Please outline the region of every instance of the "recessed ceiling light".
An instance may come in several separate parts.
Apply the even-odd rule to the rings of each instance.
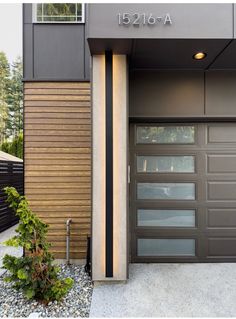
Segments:
[[[201,60],[205,58],[207,54],[203,52],[198,52],[192,56],[194,57],[193,58],[197,60]]]

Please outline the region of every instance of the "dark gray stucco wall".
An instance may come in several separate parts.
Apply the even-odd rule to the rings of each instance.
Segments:
[[[134,71],[130,73],[129,94],[130,117],[137,118],[180,117],[178,118],[186,117],[201,118],[214,117],[222,119],[225,118],[236,117],[236,108],[235,104],[236,98],[236,70],[224,71],[190,71]]]
[[[29,81],[36,80],[57,80],[61,81],[80,80],[90,80],[90,55],[86,37],[86,24],[42,24],[32,23],[32,4],[23,4],[23,34],[24,74],[24,79]]]

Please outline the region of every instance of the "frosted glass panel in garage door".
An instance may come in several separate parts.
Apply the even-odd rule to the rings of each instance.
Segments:
[[[137,143],[148,144],[193,144],[195,140],[195,130],[194,126],[138,126],[137,129]]]
[[[195,198],[195,183],[138,183],[137,186],[137,197],[138,199],[163,200],[194,200]]]
[[[170,209],[138,209],[137,216],[137,224],[138,226],[161,227],[195,227],[195,209],[191,210],[183,209],[185,210],[175,209],[176,210]]]
[[[140,238],[142,239],[138,239],[138,256],[194,256],[195,254],[195,240],[193,239],[162,239],[158,238],[152,239],[154,238]]]
[[[168,156],[161,156],[157,155],[159,156],[137,156],[137,171],[140,173],[194,173],[195,170],[194,165],[194,156],[172,156],[174,155]]]

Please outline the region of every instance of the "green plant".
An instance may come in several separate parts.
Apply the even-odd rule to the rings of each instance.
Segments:
[[[7,187],[3,189],[7,195],[7,201],[20,220],[18,228],[16,229],[17,235],[5,242],[7,246],[23,247],[26,252],[25,256],[19,258],[6,254],[3,259],[3,268],[9,271],[10,275],[6,277],[6,281],[13,282],[13,287],[19,290],[22,290],[26,297],[29,299],[33,298],[41,301],[46,304],[52,300],[59,300],[66,294],[73,284],[73,280],[70,278],[62,279],[58,278],[58,268],[53,263],[53,257],[49,250],[50,244],[46,241],[46,236],[48,229],[48,225],[42,222],[31,210],[25,197],[20,195],[14,187]]]

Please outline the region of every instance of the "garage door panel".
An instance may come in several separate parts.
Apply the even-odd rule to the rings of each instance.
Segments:
[[[183,145],[171,145],[171,148],[169,144],[155,145],[151,145],[149,144],[145,145],[145,151],[143,145],[139,144],[138,144],[136,145],[135,146],[135,152],[138,154],[147,154],[156,154],[157,150],[159,153],[159,151],[164,154],[164,153],[168,154],[172,154],[176,153],[176,154],[180,153],[184,150],[186,152],[191,154],[192,153],[194,154],[195,149],[196,151],[196,146],[195,144]]]
[[[162,174],[155,173],[145,174],[141,173],[137,173],[136,178],[137,183],[148,182],[152,182],[154,183],[158,181],[163,182],[187,182],[187,183],[191,182],[196,183],[200,181],[201,179],[199,175],[195,174],[176,174],[172,173],[170,174],[166,174],[162,173]]]
[[[192,202],[188,202],[184,201],[178,202],[178,205],[176,205],[176,202],[172,202],[146,201],[134,201],[133,204],[134,211],[140,209],[156,209],[163,210],[167,209],[178,210],[195,210],[199,207],[196,201]],[[201,205],[204,207],[206,206]]]
[[[225,173],[236,174],[236,154],[210,154],[208,155],[207,156],[207,172],[210,173]]]
[[[171,146],[171,147],[167,145],[166,149],[162,146],[156,146],[156,150],[154,145],[145,145],[145,149],[142,144],[141,146],[137,145],[134,150],[134,154],[137,156],[149,155],[152,156],[160,155],[165,156],[165,155],[168,156],[168,155],[172,156],[183,156],[183,149],[185,154],[191,156],[198,156],[198,154],[200,153],[196,152],[196,147],[195,145],[191,146],[191,149],[187,148],[184,145],[182,150],[180,147],[181,145],[176,146]]]
[[[224,257],[235,257],[236,255],[236,238],[208,238],[208,256],[212,256],[219,257],[219,256]]]
[[[216,124],[208,125],[208,143],[236,143],[236,127],[234,123],[230,124]]]
[[[142,257],[138,257],[136,253],[132,258],[132,262],[135,263],[144,263],[142,262],[151,263],[180,263],[178,262],[185,263],[194,263],[199,262],[199,261],[198,257],[194,256],[170,256],[172,257],[164,256],[160,256]],[[145,258],[145,262],[144,260]],[[211,260],[210,262],[212,262]]]
[[[204,229],[203,234],[206,238],[207,239],[212,237],[213,238],[230,238],[228,237],[236,238],[236,233],[235,228],[221,228],[223,227],[218,228],[214,227],[216,228],[205,228],[205,231]]]
[[[137,231],[137,233],[135,233],[135,240],[137,244],[137,238],[149,238],[156,239],[160,238],[169,239],[179,239],[177,238],[184,239],[194,239],[196,243],[196,245],[199,245],[199,239],[202,234],[200,233],[198,229],[194,229],[194,231],[188,230],[189,229],[184,229],[184,232],[181,233],[181,237],[180,234],[180,230],[167,229],[166,231],[162,230],[155,231],[155,229],[151,229],[150,228],[149,233],[147,229],[146,230],[136,229]]]
[[[208,209],[207,212],[207,227],[214,228],[235,228],[236,230],[236,206],[235,208],[228,209],[230,208],[224,208],[218,209],[220,208]]]
[[[227,174],[222,175],[224,174],[206,174],[205,177],[206,185],[208,185],[208,183],[212,182],[216,183],[221,182],[219,183],[224,182],[228,182],[226,183],[235,182],[236,180],[236,174],[231,173],[233,174],[228,173],[230,174],[225,175]]]
[[[220,201],[221,200],[217,201],[207,201],[204,203],[203,204],[205,208],[212,209],[220,208],[225,209],[226,207],[230,209],[230,208],[234,209],[236,206],[236,205],[235,201],[222,201],[224,200]],[[197,205],[198,207],[198,204]]]
[[[236,201],[236,181],[212,181],[208,182],[208,200],[225,200]]]

